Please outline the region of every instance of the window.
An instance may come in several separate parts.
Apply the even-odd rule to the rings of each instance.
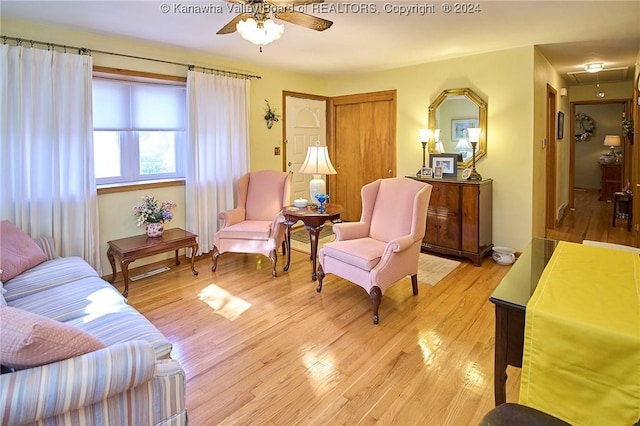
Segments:
[[[94,157],[96,184],[120,183],[184,177],[183,152],[185,148],[186,132],[186,90],[184,85],[160,84],[93,78]]]

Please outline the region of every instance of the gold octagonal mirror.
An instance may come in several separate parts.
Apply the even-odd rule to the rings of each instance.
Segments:
[[[469,139],[468,128],[480,128],[481,130],[475,153],[476,160],[480,158],[486,154],[487,146],[486,136],[487,130],[487,103],[469,88],[444,90],[429,107],[429,127],[433,138],[429,144],[429,153],[453,153],[458,154],[458,167],[469,167],[472,163],[472,145]]]

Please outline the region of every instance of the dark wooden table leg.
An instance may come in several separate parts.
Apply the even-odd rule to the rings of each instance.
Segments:
[[[107,281],[109,282],[113,285],[115,281],[116,275],[115,260],[114,258],[113,251],[110,246],[107,252],[107,256],[112,270],[112,274],[111,278]]]
[[[132,261],[121,261],[121,269],[123,277],[124,283],[124,287],[123,296],[126,297],[128,296],[129,286],[129,274],[128,267],[131,262]]]
[[[291,246],[290,242],[291,238],[291,227],[295,223],[287,220],[284,221],[285,229],[285,238],[287,249],[287,253],[286,254],[287,258],[286,263],[284,267],[284,272],[288,271],[290,266],[291,250]]]
[[[317,279],[316,265],[317,261],[317,252],[319,236],[321,230],[324,226],[324,224],[316,227],[310,226],[306,226],[309,232],[310,236],[310,243],[311,247],[310,253],[310,257],[312,261],[312,281],[316,281]]]
[[[495,310],[495,355],[494,362],[494,391],[495,405],[497,406],[506,402],[506,386],[507,376],[506,371],[508,359],[508,313],[507,309],[496,305]]]
[[[179,265],[180,263],[180,262],[178,254],[179,250],[177,248],[175,251],[175,265]]]
[[[193,275],[196,276],[198,275],[198,271],[195,270],[194,264],[195,258],[198,248],[198,244],[196,243],[191,247],[192,251],[191,258],[191,270]]]

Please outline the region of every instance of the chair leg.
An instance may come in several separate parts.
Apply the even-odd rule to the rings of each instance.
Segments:
[[[381,301],[382,297],[382,293],[381,289],[377,286],[373,286],[370,291],[370,296],[373,306],[373,323],[378,325],[379,321],[378,311]]]
[[[287,251],[286,242],[284,239],[282,242],[282,254],[283,256],[287,254]]]
[[[412,284],[413,295],[418,295],[418,287],[417,274],[415,274],[411,276],[411,280]]]
[[[217,264],[218,258],[220,254],[218,248],[214,245],[213,249],[211,253],[212,261],[213,261],[213,265],[211,269],[214,273],[215,272],[217,268]]]
[[[277,251],[278,250],[274,249],[269,253],[269,258],[271,259],[272,267],[272,275],[273,277],[277,277],[276,265],[277,263]]]
[[[317,273],[318,287],[317,285],[316,290],[319,294],[321,292],[323,283],[323,279],[325,275],[321,264],[319,264],[317,268]]]

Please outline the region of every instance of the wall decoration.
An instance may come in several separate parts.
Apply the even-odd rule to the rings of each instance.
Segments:
[[[277,114],[275,110],[271,108],[269,102],[265,100],[267,107],[265,111],[265,115],[264,118],[266,122],[268,130],[272,128],[274,123],[279,121],[280,115]]]
[[[468,135],[467,128],[478,128],[478,120],[471,118],[469,119],[451,119],[451,136],[453,142],[457,142],[462,138],[468,139]]]
[[[623,135],[630,140],[630,141],[633,145],[634,139],[634,123],[632,119],[623,119],[622,121],[622,125]]]
[[[557,129],[557,139],[559,140],[563,139],[564,131],[564,113],[562,112],[558,112]]]
[[[588,140],[593,134],[595,130],[595,124],[590,117],[586,115],[581,113],[577,113],[575,117],[576,128],[575,141],[578,142],[583,142]]]

